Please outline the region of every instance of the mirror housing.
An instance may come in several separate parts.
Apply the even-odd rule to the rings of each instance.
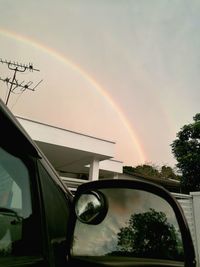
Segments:
[[[80,238],[76,240],[78,231],[78,227],[85,230],[87,234],[92,236],[91,232],[87,233],[87,229],[92,229],[92,227],[96,227],[94,231],[101,233],[99,225],[103,224],[107,217],[113,215],[113,206],[118,209],[116,215],[120,213],[118,202],[120,200],[124,202],[125,206],[132,204],[132,196],[140,196],[140,200],[143,200],[143,206],[147,203],[150,208],[148,211],[142,213],[142,220],[144,221],[145,216],[151,215],[152,218],[162,217],[164,222],[171,228],[173,228],[173,226],[165,220],[168,218],[163,217],[164,209],[172,210],[169,217],[173,217],[172,220],[176,221],[177,226],[180,233],[183,250],[183,265],[171,265],[167,263],[160,264],[159,266],[182,266],[195,267],[196,265],[194,248],[189,228],[181,206],[175,198],[165,189],[152,183],[134,180],[107,180],[105,179],[82,184],[78,188],[75,197],[72,212],[72,218],[69,233],[71,240],[71,244],[69,248],[69,258],[75,265],[80,264],[84,261],[89,261],[91,266],[99,266],[104,265],[115,266],[117,262],[112,262],[111,257],[108,264],[102,260],[105,258],[109,255],[109,253],[101,257],[102,262],[100,261],[92,255],[91,251],[87,250],[86,257],[80,257],[76,253],[76,249],[79,245]],[[82,216],[81,210],[88,205],[94,208],[88,212],[85,208],[86,214],[91,214],[90,218]],[[145,255],[145,266],[155,266],[151,264],[158,264],[158,259],[154,259],[148,260]],[[124,253],[124,251],[118,251],[123,257],[128,255],[130,262],[130,253]],[[159,228],[154,226],[153,229],[155,238]],[[152,232],[148,223],[144,223],[147,228],[147,232]],[[149,196],[154,199],[152,209],[149,200]],[[119,231],[123,230],[123,227],[127,232],[127,227],[120,226]],[[123,192],[130,197],[125,198]],[[170,238],[168,237],[162,240],[166,241]],[[135,202],[133,207],[137,207],[136,202]],[[159,207],[158,211],[153,211],[157,209],[155,208]],[[112,201],[109,200],[112,194]],[[172,261],[177,261],[177,259],[172,259]],[[132,266],[136,266],[133,261]],[[88,247],[87,241],[84,241]],[[159,203],[167,203],[162,205]],[[90,228],[86,228],[87,224]],[[118,237],[121,233],[117,233]],[[100,246],[102,244],[96,243]],[[91,211],[94,211],[92,215]],[[108,225],[109,221],[108,221],[106,226]]]

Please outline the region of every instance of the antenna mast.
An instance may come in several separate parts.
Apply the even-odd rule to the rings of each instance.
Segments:
[[[24,72],[28,70],[32,72],[34,71],[38,71],[40,70],[35,68],[34,69],[33,64],[29,63],[30,64],[23,64],[5,60],[0,59],[0,63],[5,64],[7,65],[8,69],[14,71],[12,79],[7,77],[5,78],[4,79],[0,77],[0,80],[6,83],[9,87],[8,95],[7,95],[5,103],[8,105],[8,103],[10,96],[11,92],[14,93],[15,89],[19,87],[22,93],[26,90],[29,89],[27,90],[35,91],[35,89],[42,81],[41,79],[35,86],[31,86],[33,85],[33,82],[31,81],[25,83],[24,81],[20,82],[16,79],[17,72]]]

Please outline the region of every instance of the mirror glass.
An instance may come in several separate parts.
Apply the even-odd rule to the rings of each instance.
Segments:
[[[147,260],[145,259],[183,261],[184,254],[181,236],[175,214],[172,208],[165,200],[158,196],[142,190],[121,188],[111,188],[98,190],[104,195],[107,203],[108,210],[102,221],[96,225],[84,223],[77,219],[75,224],[74,235],[71,251],[72,257],[85,258],[97,261],[130,261]],[[85,198],[85,205],[87,205],[87,199]],[[92,201],[89,198],[89,203]]]
[[[81,195],[77,202],[76,203],[75,208],[75,212],[78,220],[79,220],[84,223],[89,224],[98,224],[104,219],[107,212],[107,207],[105,199],[102,193],[100,192],[91,191],[89,193]]]

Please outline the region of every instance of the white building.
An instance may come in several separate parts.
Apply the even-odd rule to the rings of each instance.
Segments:
[[[89,180],[94,180],[106,178],[117,178],[118,174],[122,173],[123,169],[122,162],[114,160],[115,152],[115,143],[111,141],[105,140],[56,127],[23,118],[17,117],[18,120],[31,137],[38,145],[64,181],[71,190],[75,189],[79,184]]]

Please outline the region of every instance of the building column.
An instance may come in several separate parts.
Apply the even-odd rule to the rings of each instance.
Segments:
[[[114,173],[113,178],[114,179],[119,179],[119,174],[118,173]]]
[[[89,175],[89,181],[99,180],[97,179],[99,179],[99,160],[95,159],[93,159],[90,164]]]

